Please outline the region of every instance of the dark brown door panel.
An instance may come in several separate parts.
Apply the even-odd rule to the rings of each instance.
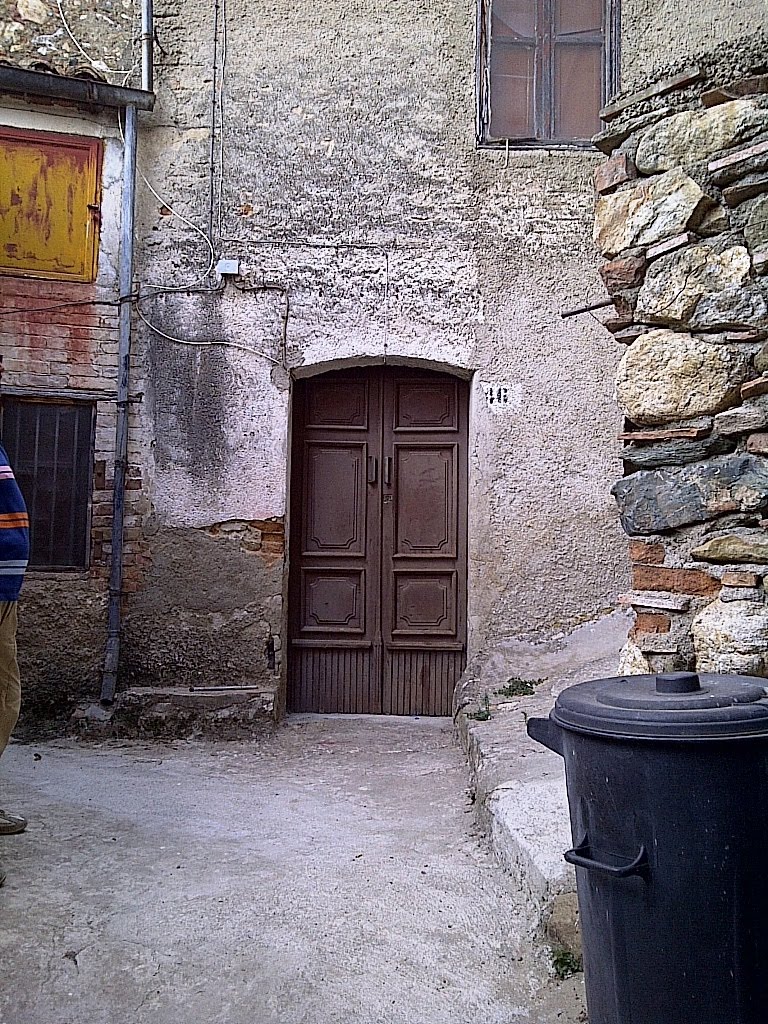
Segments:
[[[301,634],[312,632],[319,634],[340,633],[363,635],[365,631],[365,570],[347,570],[322,568],[303,568],[301,572]]]
[[[393,447],[394,477],[393,483],[396,496],[395,543],[393,555],[419,557],[439,556],[456,557],[458,553],[458,472],[458,445],[420,445],[395,443]]]
[[[438,572],[427,570],[416,571],[396,569],[394,573],[394,595],[392,629],[392,638],[407,642],[407,638],[442,636],[456,637],[457,625],[457,575],[455,571]]]
[[[367,445],[315,441],[306,443],[304,454],[304,481],[303,492],[306,497],[304,506],[302,555],[355,556],[366,557],[367,550],[366,535],[366,483]]]
[[[295,385],[292,483],[289,668],[289,704],[293,710],[329,712],[449,715],[453,689],[465,663],[466,605],[467,384],[447,375],[394,367],[378,367],[356,371],[339,371]]]

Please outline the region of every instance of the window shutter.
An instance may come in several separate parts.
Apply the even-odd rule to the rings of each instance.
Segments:
[[[90,282],[96,278],[97,261],[102,145],[99,139],[43,132],[17,130],[0,127],[0,273],[38,278]]]

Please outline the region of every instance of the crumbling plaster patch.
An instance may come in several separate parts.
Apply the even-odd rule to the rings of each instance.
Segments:
[[[51,722],[63,725],[77,700],[98,693],[106,633],[107,597],[99,581],[88,579],[85,574],[44,574],[30,573],[25,583],[20,603],[18,640],[19,660],[23,683],[23,703],[20,724],[21,734],[31,725],[38,732],[42,723]]]
[[[165,528],[150,540],[152,565],[145,586],[132,600],[124,626],[125,653],[124,678],[133,685],[164,683],[175,685],[243,685],[278,686],[280,666],[273,662],[268,645],[270,638],[280,638],[282,614],[281,583],[282,563],[246,548],[234,534],[220,539],[209,530]]]

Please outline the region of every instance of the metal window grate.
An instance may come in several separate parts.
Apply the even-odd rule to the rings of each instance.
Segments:
[[[88,563],[90,494],[95,406],[91,403],[22,400],[5,396],[3,400],[2,415],[3,442],[28,507],[30,518],[30,566],[61,569],[86,568]]]

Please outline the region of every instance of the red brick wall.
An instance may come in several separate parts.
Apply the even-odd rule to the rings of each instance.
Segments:
[[[0,276],[0,352],[3,356],[5,371],[3,385],[20,389],[15,393],[34,398],[53,392],[87,392],[96,396],[96,416],[89,573],[95,578],[108,578],[111,542],[118,347],[118,311],[115,292],[96,285],[67,283]],[[148,561],[141,531],[141,516],[149,505],[143,494],[142,468],[136,456],[137,445],[130,442],[137,435],[134,411],[129,416],[129,459],[127,478],[124,544],[124,593],[137,590]],[[63,305],[75,302],[88,303],[80,305]]]

